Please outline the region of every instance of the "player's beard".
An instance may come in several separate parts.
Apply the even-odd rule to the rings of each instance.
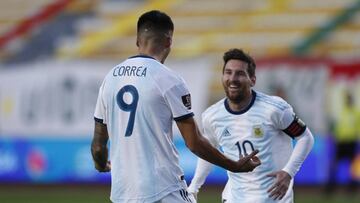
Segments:
[[[246,94],[247,88],[243,87],[245,86],[239,86],[241,87],[237,90],[236,91],[232,90],[229,89],[229,85],[225,86],[224,85],[224,89],[227,97],[232,103],[239,103],[245,99],[246,98]]]

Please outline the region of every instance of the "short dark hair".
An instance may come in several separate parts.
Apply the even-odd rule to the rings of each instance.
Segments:
[[[166,14],[165,13],[158,10],[151,10],[141,15],[138,20],[137,25],[137,32],[138,34],[146,30],[155,33],[159,33],[163,32],[172,31],[174,30],[174,25],[170,17]]]
[[[223,71],[224,73],[225,66],[228,61],[232,59],[235,59],[243,61],[247,63],[248,65],[247,71],[250,76],[251,77],[255,76],[255,72],[256,66],[254,59],[249,55],[247,54],[241,49],[233,48],[235,49],[230,49],[229,51],[225,52],[223,58],[224,62]]]

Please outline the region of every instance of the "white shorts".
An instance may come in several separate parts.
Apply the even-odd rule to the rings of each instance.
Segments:
[[[229,181],[227,181],[227,182],[224,189],[222,193],[222,203],[231,203],[231,187]]]
[[[180,189],[182,190],[175,191],[169,194],[162,199],[156,202],[157,203],[196,203],[196,201],[192,194],[190,193],[185,189]]]
[[[291,181],[289,187],[289,188],[286,194],[282,200],[278,200],[276,201],[271,199],[265,200],[257,200],[259,201],[253,200],[244,200],[241,202],[265,202],[263,201],[269,202],[288,203],[293,203],[293,191],[292,189],[293,185],[293,181]],[[222,193],[222,203],[233,203],[236,201],[232,199],[232,196],[231,192],[232,188],[230,182],[228,181]]]

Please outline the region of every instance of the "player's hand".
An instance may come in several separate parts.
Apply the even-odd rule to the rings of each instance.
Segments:
[[[251,154],[244,156],[240,156],[240,158],[237,162],[237,166],[235,171],[233,172],[250,172],[254,170],[255,168],[261,164],[261,163],[260,159],[255,155],[259,152],[258,150],[254,150]]]
[[[95,168],[100,172],[107,172],[111,171],[111,165],[110,161],[108,161],[105,166],[106,167],[101,167],[100,165],[96,164],[95,163]]]
[[[281,170],[269,174],[266,176],[271,177],[275,177],[275,183],[271,186],[267,192],[269,193],[269,197],[275,200],[281,200],[285,195],[288,189],[291,180],[291,176],[286,172]]]

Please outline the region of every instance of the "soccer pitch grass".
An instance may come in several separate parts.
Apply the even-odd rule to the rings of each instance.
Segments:
[[[108,199],[110,188],[109,186],[99,185],[38,185],[34,186],[28,185],[3,185],[0,186],[0,202],[3,203],[110,203],[109,199]],[[330,197],[323,194],[320,188],[311,188],[295,187],[295,203],[356,203],[360,203],[360,192],[349,195],[341,190]],[[199,200],[198,203],[220,203],[221,187],[205,186],[198,196]]]

